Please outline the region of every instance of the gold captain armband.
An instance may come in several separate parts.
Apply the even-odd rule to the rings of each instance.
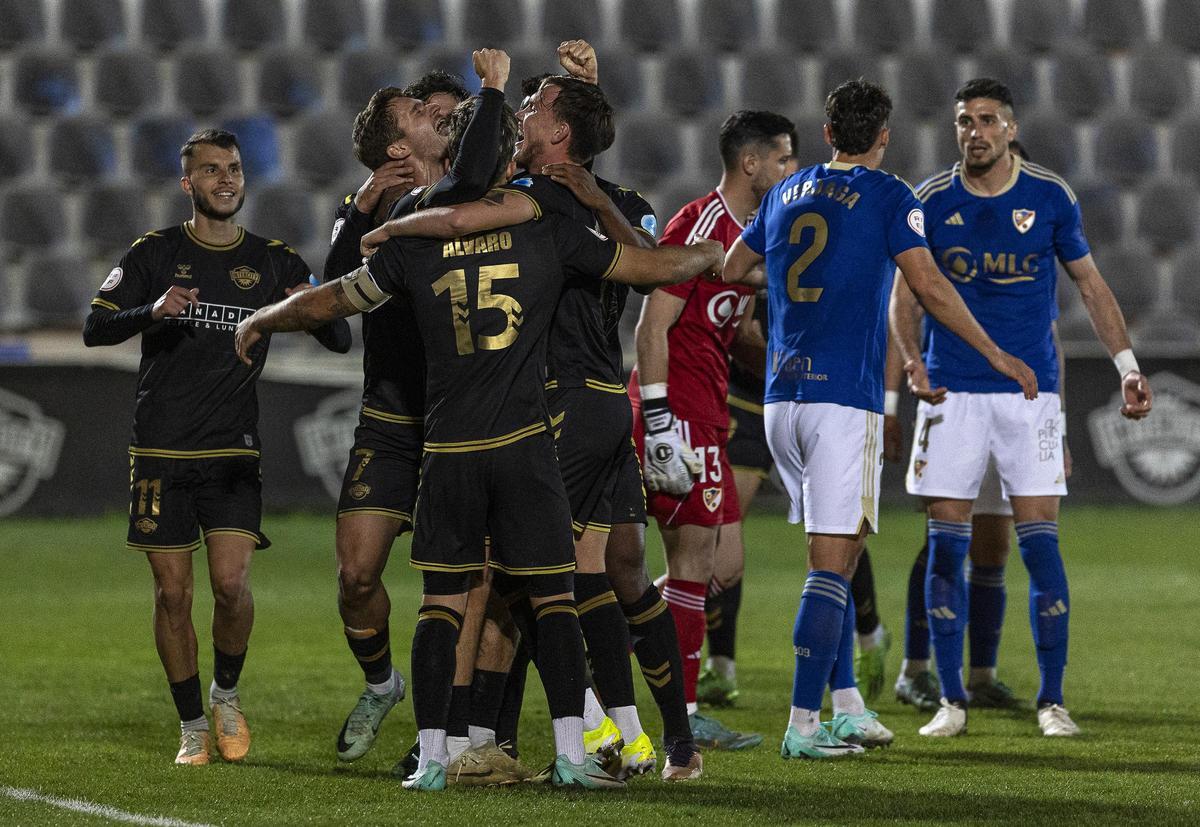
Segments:
[[[388,300],[390,295],[381,290],[371,276],[367,265],[363,265],[357,269],[341,277],[342,286],[349,302],[361,312],[370,312]]]

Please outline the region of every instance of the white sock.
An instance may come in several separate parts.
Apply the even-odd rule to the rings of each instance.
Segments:
[[[447,736],[446,745],[449,759],[452,763],[456,759],[472,746],[470,738],[466,736]]]
[[[713,656],[708,659],[706,666],[721,677],[729,681],[736,681],[736,668],[734,659],[725,656]]]
[[[576,765],[581,764],[586,760],[586,753],[583,742],[583,734],[584,722],[582,718],[573,716],[552,719],[556,754],[566,756],[567,760]]]
[[[424,771],[430,762],[436,762],[445,767],[449,764],[447,745],[447,735],[445,729],[423,729],[418,731],[418,736],[420,748],[420,753],[418,761],[418,774]]]
[[[986,685],[996,682],[997,674],[995,667],[970,667],[968,686],[975,686]]]
[[[605,713],[598,700],[592,688],[588,687],[585,691],[585,701],[583,719],[585,729],[591,731],[601,726],[605,717]]]
[[[902,661],[901,672],[902,675],[909,678],[914,678],[920,673],[930,671],[930,660],[926,659],[919,660],[915,659],[913,660],[905,659]]]
[[[238,692],[236,686],[230,689],[223,689],[218,686],[214,680],[210,685],[209,694],[209,701],[211,705],[219,700],[226,701],[238,699]]]
[[[882,624],[878,624],[872,632],[864,635],[860,634],[857,638],[861,650],[868,651],[882,645],[884,638],[884,629]]]
[[[686,711],[689,716],[696,714],[698,711],[698,702],[691,702],[686,704],[687,708]]]
[[[496,742],[496,733],[494,729],[489,729],[472,725],[468,727],[470,744],[472,748],[477,748]]]
[[[819,710],[808,710],[793,706],[791,709],[789,720],[789,725],[797,730],[799,734],[806,736],[810,736],[816,732],[820,725],[819,720]]]
[[[203,714],[198,718],[193,720],[180,722],[181,733],[196,731],[209,731],[209,724],[207,719]]]
[[[620,731],[626,745],[630,744],[644,733],[641,725],[636,706],[630,704],[629,706],[615,707],[608,709],[608,715],[614,722]]]
[[[865,703],[857,687],[850,687],[831,691],[832,702],[834,714],[844,713],[857,715],[865,713]]]
[[[369,682],[366,683],[366,688],[373,693],[381,696],[390,694],[395,691],[397,680],[397,672],[393,669],[386,680],[382,683],[376,684]]]

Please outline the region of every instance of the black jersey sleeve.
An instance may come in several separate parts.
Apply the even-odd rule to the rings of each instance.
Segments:
[[[336,210],[330,249],[325,261],[323,274],[325,282],[336,279],[360,266],[362,261],[360,242],[362,236],[375,228],[371,216],[358,210],[354,203],[354,193],[345,197]]]
[[[651,204],[638,192],[621,188],[614,199],[618,208],[634,229],[643,232],[653,240],[657,241],[657,216]]]
[[[561,219],[555,221],[554,235],[556,248],[565,276],[577,275],[586,278],[602,279],[609,277],[617,265],[625,245],[601,237],[593,231],[571,220]]]
[[[383,244],[367,262],[367,272],[377,288],[389,296],[404,292],[405,286],[403,277],[404,269],[404,241],[399,238],[391,238]]]
[[[85,345],[92,346],[118,344],[145,330],[155,323],[152,317],[153,304],[159,296],[153,295],[152,278],[158,252],[160,233],[153,232],[140,237],[125,254],[104,280],[91,304],[91,310],[85,322],[83,336]]]
[[[332,352],[342,354],[349,352],[352,345],[352,338],[348,322],[344,319],[337,319],[310,331],[310,335],[324,347]],[[283,276],[285,285],[292,288],[309,284],[311,270],[301,256],[290,247],[284,245]]]

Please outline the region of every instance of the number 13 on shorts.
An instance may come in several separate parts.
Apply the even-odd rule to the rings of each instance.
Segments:
[[[691,422],[681,420],[680,424],[683,441],[693,450],[701,461],[701,469],[698,479],[699,484],[716,483],[721,482],[723,478],[722,469],[722,454],[723,444],[715,445],[696,444],[703,441],[705,436],[712,437],[707,428],[693,430]]]

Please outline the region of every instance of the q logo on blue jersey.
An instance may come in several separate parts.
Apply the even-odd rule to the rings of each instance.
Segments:
[[[643,216],[640,222],[641,228],[653,238],[656,237],[657,223],[655,215],[651,214],[648,214]]]

